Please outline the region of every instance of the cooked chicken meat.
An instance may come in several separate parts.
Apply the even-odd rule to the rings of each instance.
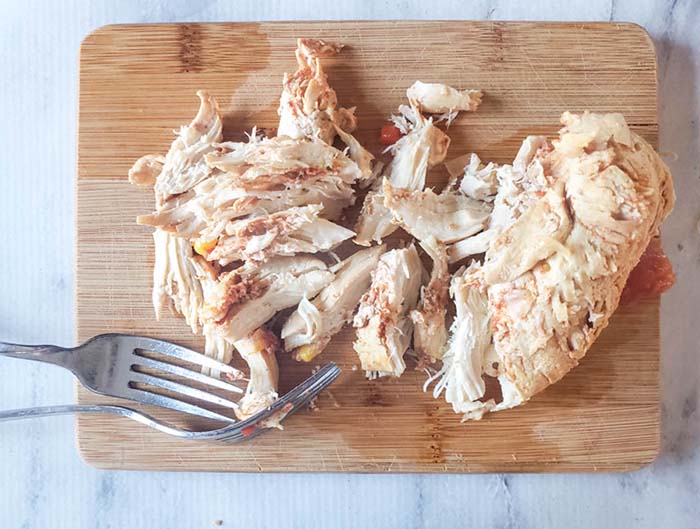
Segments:
[[[154,187],[157,205],[161,205],[170,197],[187,191],[210,175],[211,169],[204,159],[204,155],[214,150],[213,145],[221,141],[222,137],[222,125],[216,101],[205,91],[201,90],[196,93],[200,99],[200,108],[198,113],[189,125],[181,127],[177,137],[173,142],[165,158],[161,173],[157,177]]]
[[[321,64],[321,58],[330,57],[340,52],[343,46],[315,39],[298,39],[296,56],[299,69],[292,75],[284,74],[283,89],[278,110],[279,118],[278,135],[294,139],[315,137],[328,144],[332,143],[336,133],[335,125],[350,134],[356,127],[356,120],[353,109],[338,107],[336,93],[329,85]]]
[[[233,345],[248,365],[249,369],[249,379],[244,396],[238,403],[238,408],[234,411],[238,419],[243,420],[269,407],[278,397],[278,388],[279,370],[275,354],[280,348],[280,343],[275,334],[264,328],[259,328],[246,337],[236,341]],[[271,427],[278,426],[278,424],[267,424],[263,427]]]
[[[448,290],[450,279],[446,250],[444,244],[431,239],[423,246],[432,258],[433,264],[429,282],[421,288],[420,299],[417,309],[410,313],[414,326],[413,338],[414,342],[414,349],[418,356],[420,366],[433,362],[442,358],[447,340],[446,317],[448,301]]]
[[[148,186],[152,187],[155,183],[157,178],[161,173],[165,162],[165,156],[153,154],[148,154],[138,159],[131,168],[128,173],[129,182],[136,185]]]
[[[512,165],[497,166],[491,163],[484,167],[475,155],[471,157],[460,186],[460,191],[473,198],[479,194],[485,194],[484,201],[493,203],[493,210],[488,221],[487,229],[477,234],[457,242],[447,247],[450,264],[468,257],[486,252],[490,244],[501,232],[505,227],[511,224],[535,201],[544,195],[550,184],[544,172],[541,161],[535,158],[540,149],[545,150],[549,147],[546,138],[537,136],[529,136],[524,140]],[[495,172],[496,193],[491,197],[492,181]],[[484,182],[483,188],[479,182]]]
[[[274,257],[260,264],[249,261],[234,270],[221,274],[215,290],[210,297],[205,315],[206,322],[216,325],[219,333],[232,343],[244,338],[269,320],[279,311],[296,305],[304,298],[311,298],[332,281],[334,275],[321,260],[306,256]]]
[[[362,367],[370,378],[388,375],[398,377],[405,371],[403,356],[410,343],[413,323],[408,313],[416,306],[423,273],[422,265],[415,246],[411,245],[407,248],[393,250],[382,255],[372,275],[370,290],[362,296],[358,310],[354,320],[354,326],[357,330],[357,337],[353,346],[358,355]]]
[[[498,190],[497,166],[491,162],[484,166],[481,162],[480,158],[475,154],[471,154],[469,162],[464,169],[464,173],[459,188],[463,194],[475,200],[479,200],[489,202],[493,201]]]
[[[297,207],[271,214],[230,222],[207,257],[208,260],[216,261],[223,266],[238,260],[263,261],[274,255],[283,255],[290,256],[299,253],[312,253],[328,251],[354,235],[352,231],[319,217],[323,207],[317,204],[301,207]]]
[[[432,238],[441,243],[449,244],[466,238],[483,230],[489,219],[491,208],[488,204],[470,198],[448,189],[439,195],[429,189],[422,191],[411,191],[394,187],[385,180],[384,187],[384,203],[393,217],[393,222],[424,243]]]
[[[489,246],[483,266],[474,265],[453,284],[458,315],[435,393],[444,388],[449,402],[466,418],[480,418],[483,413],[516,406],[561,378],[579,362],[611,318],[629,274],[675,201],[668,169],[650,145],[630,130],[620,114],[563,114],[559,139],[551,143],[529,138],[520,150],[528,165],[514,163],[513,168],[520,176],[521,199],[510,201],[514,209],[511,220]],[[483,400],[483,375],[489,372],[498,377],[504,397],[501,403]],[[484,368],[484,356],[495,353],[498,368],[494,371]],[[483,343],[488,331],[493,333],[493,353]],[[461,299],[457,297],[461,288],[467,292]]]
[[[350,159],[337,149],[317,140],[291,140],[287,138],[258,139],[253,136],[249,142],[220,144],[204,158],[212,168],[212,174],[186,193],[167,200],[152,214],[138,217],[138,222],[172,231],[183,237],[216,240],[231,221],[251,215],[257,216],[307,204],[320,204],[324,206],[322,216],[337,220],[343,209],[354,203],[354,192],[352,185],[365,179],[363,171]]]
[[[449,137],[434,125],[431,119],[425,118],[416,107],[403,106],[399,108],[400,115],[393,117],[395,124],[405,135],[391,147],[393,158],[388,170],[387,180],[394,187],[411,191],[419,191],[424,188],[428,169],[442,162],[445,158],[450,141]],[[381,242],[383,238],[391,234],[397,227],[391,223],[391,214],[383,203],[383,190],[377,187],[367,194],[356,228],[357,236],[355,240],[358,244],[369,245],[372,241]]]
[[[377,265],[380,256],[384,251],[384,245],[359,251],[331,268],[335,275],[334,280],[327,286],[312,300],[302,299],[297,309],[289,318],[282,329],[281,334],[286,350],[292,352],[297,360],[308,362],[320,354],[334,335],[340,331],[345,324],[352,322],[353,314],[362,296],[370,286],[370,275]]]
[[[407,91],[407,96],[409,100],[416,102],[419,109],[424,112],[431,113],[447,113],[455,111],[475,111],[481,102],[482,96],[482,90],[458,90],[444,84],[436,83],[424,83],[420,81],[416,81]]]

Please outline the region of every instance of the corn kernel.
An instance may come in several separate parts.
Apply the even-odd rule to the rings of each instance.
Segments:
[[[313,360],[322,350],[314,344],[307,344],[301,346],[296,349],[295,354],[296,360],[304,362],[309,362]]]
[[[196,253],[200,255],[205,256],[209,254],[213,250],[217,243],[217,240],[215,239],[209,241],[198,239],[194,241],[193,247]]]

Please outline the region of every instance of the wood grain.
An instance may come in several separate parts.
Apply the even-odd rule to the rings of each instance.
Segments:
[[[414,79],[445,82],[461,88],[482,88],[487,95],[478,112],[460,116],[450,128],[452,158],[473,150],[489,161],[510,162],[526,134],[555,134],[561,111],[622,111],[635,131],[656,143],[657,127],[655,54],[650,39],[640,27],[628,24],[499,23],[483,22],[307,22],[294,23],[109,26],[90,34],[81,46],[77,199],[77,340],[103,332],[119,331],[158,336],[200,349],[203,342],[172,316],[156,323],[150,303],[152,254],[150,230],[135,225],[134,216],[151,210],[152,193],[128,185],[126,174],[133,161],[142,154],[167,150],[174,128],[189,121],[197,109],[196,90],[204,87],[217,97],[224,113],[224,135],[236,139],[253,126],[276,127],[276,108],[283,71],[294,71],[294,43],[299,36],[323,37],[349,45],[340,57],[326,62],[329,76],[343,106],[358,106],[359,137],[373,152],[379,152],[378,131]],[[333,359],[344,369],[329,395],[320,397],[320,411],[299,413],[287,422],[285,432],[271,432],[252,443],[237,445],[199,444],[172,439],[122,418],[80,416],[77,422],[77,445],[86,462],[102,468],[231,471],[465,472],[548,471],[623,471],[640,467],[655,458],[659,443],[659,336],[658,303],[650,302],[621,310],[577,369],[524,407],[463,425],[447,404],[421,392],[424,374],[410,370],[397,381],[365,381],[351,348],[352,332],[342,332],[318,361]],[[284,358],[280,358],[283,391],[308,375],[311,367]],[[109,401],[77,388],[80,403]],[[444,182],[444,172],[436,171],[429,184]],[[149,410],[173,421],[183,420],[171,413]]]

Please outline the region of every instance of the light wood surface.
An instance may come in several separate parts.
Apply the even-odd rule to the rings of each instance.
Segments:
[[[561,111],[623,111],[632,128],[655,144],[657,135],[656,66],[653,45],[641,27],[627,24],[574,24],[462,22],[302,22],[294,23],[109,26],[90,34],[81,46],[77,191],[77,340],[110,330],[152,335],[201,349],[202,339],[192,336],[185,323],[171,316],[156,323],[149,298],[153,257],[150,230],[135,224],[135,216],[152,209],[152,193],[128,185],[127,169],[141,154],[167,151],[173,129],[189,121],[197,109],[196,89],[205,88],[216,96],[224,113],[224,134],[227,139],[241,138],[245,129],[277,126],[276,108],[283,72],[295,70],[294,50],[296,37],[322,37],[348,45],[340,57],[324,63],[343,106],[358,106],[359,138],[375,153],[379,151],[378,130],[404,98],[405,89],[416,79],[485,90],[486,98],[477,112],[459,116],[449,130],[452,141],[449,159],[474,150],[485,160],[510,162],[525,134],[555,134]],[[319,401],[319,411],[300,412],[285,422],[285,432],[271,432],[249,443],[235,445],[199,444],[172,439],[123,418],[84,416],[77,420],[77,443],[84,460],[100,468],[162,470],[392,472],[623,471],[640,467],[657,456],[659,441],[659,305],[652,301],[621,309],[577,369],[522,408],[490,415],[481,421],[462,424],[447,404],[421,391],[425,375],[409,369],[398,381],[366,381],[351,348],[352,331],[341,332],[316,363],[333,359],[344,369],[341,377]],[[308,375],[312,366],[280,358],[282,392]],[[76,396],[81,403],[109,402],[78,387]],[[429,184],[444,182],[444,172],[436,171]],[[176,422],[177,414],[150,410]]]

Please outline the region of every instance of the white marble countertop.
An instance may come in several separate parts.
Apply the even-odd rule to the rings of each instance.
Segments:
[[[0,525],[4,528],[206,528],[223,519],[223,527],[260,528],[373,527],[402,528],[471,526],[481,528],[700,527],[700,413],[698,409],[700,374],[700,326],[697,321],[700,304],[700,180],[698,119],[700,90],[700,1],[692,0],[497,1],[304,1],[141,1],[133,0],[65,1],[2,0],[0,10],[0,145],[3,151],[0,157],[0,238],[5,257],[1,261],[0,338],[15,342],[71,344],[73,339],[74,179],[77,54],[80,41],[89,31],[104,24],[132,22],[406,18],[417,19],[575,20],[634,21],[645,27],[656,43],[659,60],[661,150],[676,153],[670,163],[679,197],[675,212],[664,226],[664,245],[675,266],[679,282],[662,302],[662,453],[656,462],[641,471],[619,475],[477,475],[467,476],[377,475],[249,475],[106,472],[86,467],[75,451],[71,417],[2,424],[0,430]],[[72,377],[52,367],[0,360],[0,401],[3,409],[70,402],[73,398]]]

